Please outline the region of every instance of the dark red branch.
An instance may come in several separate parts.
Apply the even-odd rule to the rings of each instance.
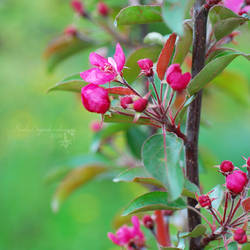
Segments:
[[[188,179],[193,183],[199,186],[198,156],[198,142],[200,122],[201,107],[202,95],[202,90],[197,95],[197,96],[194,100],[190,105],[188,111],[186,134],[187,135],[186,148],[186,171]],[[201,71],[205,64],[206,41],[207,27],[207,22],[208,10],[203,7],[205,0],[196,0],[194,7],[194,21],[193,44],[192,71],[192,77],[194,77]],[[191,210],[188,210],[188,221],[189,231],[192,231],[197,225],[201,223],[201,217]],[[192,238],[190,241],[190,249],[195,250],[202,249],[200,245],[200,238]],[[196,207],[197,201],[188,197],[188,206]]]

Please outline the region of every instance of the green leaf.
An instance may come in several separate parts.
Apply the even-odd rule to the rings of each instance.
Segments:
[[[138,197],[130,203],[126,209],[124,210],[123,215],[127,215],[133,213],[145,211],[164,210],[176,210],[183,209],[187,206],[186,205],[183,199],[179,198],[177,200],[170,202],[168,200],[168,194],[165,192],[155,191],[157,192],[152,192],[144,194],[143,195]]]
[[[56,168],[55,168],[50,171],[49,172],[45,177],[44,180],[45,184],[51,184],[56,182],[60,180],[68,174],[72,169],[68,167],[58,167]]]
[[[238,250],[238,247],[237,242],[234,241],[228,244],[228,248],[226,249],[231,250]]]
[[[54,86],[49,89],[48,92],[55,91],[68,91],[80,93],[81,92],[81,88],[87,85],[89,83],[84,82],[80,76],[80,73],[76,73],[72,75],[63,79],[63,80],[59,82]]]
[[[116,25],[122,25],[141,24],[145,24],[149,23],[160,22],[162,21],[161,12],[161,8],[160,6],[140,5],[136,5],[134,6],[130,6],[122,9],[116,17],[116,21],[115,22]]]
[[[192,232],[188,233],[182,233],[179,235],[181,238],[185,238],[189,237],[194,238],[204,235],[206,231],[206,227],[204,225],[200,224],[198,225],[194,228]]]
[[[128,129],[126,133],[127,144],[131,152],[136,158],[140,159],[141,157],[141,149],[144,142],[147,139],[148,135],[145,130],[144,132],[141,127],[132,127]]]
[[[196,93],[204,87],[223,71],[233,60],[239,56],[242,56],[249,60],[250,60],[250,54],[246,54],[236,51],[229,49],[228,50],[224,50],[219,53],[217,53],[215,57],[209,62],[206,65],[191,81],[189,84],[187,89],[190,96]]]
[[[89,165],[81,167],[76,168],[69,172],[57,188],[55,193],[53,197],[51,205],[54,212],[57,212],[60,206],[65,199],[74,191],[81,186],[87,182],[91,180],[100,174],[106,171],[107,169],[105,166],[96,164],[94,165]]]
[[[234,30],[245,22],[249,20],[249,19],[238,15],[229,9],[223,6],[217,5],[213,7],[212,7],[210,11],[209,12],[209,17],[214,31],[215,37],[217,41],[228,35]]]
[[[185,179],[184,186],[182,193],[183,196],[186,196],[191,198],[195,198],[195,193],[198,193],[199,195],[200,191],[199,188],[193,183],[191,182],[187,179]]]
[[[104,122],[111,123],[130,123],[140,125],[147,125],[158,126],[157,124],[153,123],[150,119],[142,117],[139,118],[136,123],[132,122],[134,121],[134,117],[133,115],[129,116],[115,113],[111,112],[109,114],[105,114],[104,117]]]
[[[97,152],[102,142],[106,141],[104,140],[111,136],[118,132],[122,131],[126,131],[127,130],[132,126],[131,124],[121,123],[114,123],[116,124],[111,124],[108,126],[103,128],[95,134],[91,145],[91,151],[93,152]]]
[[[55,67],[61,62],[67,58],[82,50],[90,47],[93,46],[94,42],[88,38],[81,35],[77,36],[61,35],[50,43],[45,50],[44,55],[47,62],[48,72],[52,72]]]
[[[246,250],[250,249],[250,243],[246,243],[242,246],[242,250]]]
[[[218,210],[219,206],[220,208],[221,203],[223,200],[224,195],[224,191],[221,185],[219,184],[215,186],[212,190],[214,190],[210,195],[209,194],[210,198],[215,198],[215,199],[212,203],[212,207],[217,210]]]
[[[157,32],[151,32],[149,33],[145,36],[143,41],[145,44],[152,45],[158,45],[163,46],[164,44],[164,39],[163,35]]]
[[[130,168],[124,171],[117,176],[112,180],[115,182],[134,182],[143,184],[147,184],[158,187],[159,188],[164,188],[163,184],[161,183],[157,180],[153,178],[147,173],[143,167],[133,167],[135,168]]]
[[[152,136],[146,140],[142,149],[142,156],[144,165],[146,169],[151,175],[153,177],[162,182],[167,189],[170,195],[170,199],[174,200],[178,198],[181,194],[183,189],[184,183],[184,179],[183,175],[182,170],[179,163],[182,146],[182,142],[177,136],[172,133],[167,133],[166,137],[166,141],[167,149],[166,147],[167,155],[167,159],[165,159],[164,150],[164,138],[162,134],[157,134]]]
[[[175,247],[165,247],[159,246],[160,250],[181,250],[181,248]]]
[[[155,45],[153,46],[149,46],[140,48],[132,52],[129,56],[127,60],[126,65],[127,68],[124,68],[123,73],[125,79],[130,83],[136,80],[140,72],[140,69],[137,63],[137,62],[139,59],[148,58],[152,60],[154,62],[156,62],[161,51],[162,47],[163,46]]]
[[[185,58],[189,51],[192,44],[193,36],[193,30],[189,20],[184,23],[184,30],[183,35],[178,37],[177,43],[176,45],[175,52],[173,60],[173,63],[182,64]]]
[[[183,33],[183,23],[185,16],[187,6],[189,1],[185,0],[164,0],[163,6],[162,9],[162,15],[163,19],[166,24],[171,30],[179,35],[182,35]]]

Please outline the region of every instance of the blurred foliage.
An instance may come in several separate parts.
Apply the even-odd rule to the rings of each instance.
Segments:
[[[1,169],[0,182],[0,219],[1,223],[0,244],[0,249],[9,250],[41,250],[106,249],[116,249],[106,237],[106,233],[112,230],[111,224],[113,216],[133,198],[143,193],[144,189],[137,184],[127,183],[112,183],[104,178],[91,183],[80,189],[71,196],[56,215],[51,212],[50,201],[56,185],[47,186],[44,182],[44,176],[54,167],[63,165],[73,156],[78,156],[88,152],[93,135],[89,128],[90,120],[99,117],[85,111],[81,105],[79,96],[71,93],[57,93],[46,94],[47,89],[68,75],[88,68],[88,55],[91,50],[86,50],[72,57],[60,65],[53,74],[48,75],[45,64],[41,56],[46,44],[57,34],[63,31],[64,27],[75,21],[68,0],[42,0],[38,1],[18,0],[1,0],[0,5],[0,20],[1,24],[0,43],[0,93],[1,97],[0,162]],[[224,182],[221,176],[216,174],[217,169],[210,167],[225,159],[232,160],[236,165],[244,163],[240,155],[249,156],[250,126],[250,115],[249,102],[243,106],[241,102],[247,100],[246,91],[249,95],[250,78],[249,65],[247,61],[239,57],[234,61],[220,77],[237,87],[237,77],[228,77],[228,74],[240,75],[239,79],[244,83],[242,97],[237,91],[237,98],[232,98],[223,92],[219,77],[215,81],[214,87],[206,89],[206,97],[203,102],[203,119],[209,122],[209,127],[201,127],[200,146],[202,148],[201,161],[205,169],[201,176],[201,184],[206,192],[216,184]],[[250,34],[247,27],[243,25],[241,35],[235,39],[239,43],[233,47],[249,54],[249,44]],[[165,36],[166,26],[153,24],[149,27]],[[126,6],[127,1],[119,1],[111,0],[106,2],[112,7]],[[90,10],[95,11],[95,4],[99,1],[87,0],[86,7]],[[119,13],[117,7],[112,14]]]

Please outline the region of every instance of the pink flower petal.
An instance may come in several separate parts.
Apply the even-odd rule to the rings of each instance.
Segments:
[[[95,66],[99,67],[103,67],[106,65],[104,64],[109,64],[107,59],[98,54],[94,52],[92,52],[91,54],[90,52],[89,59],[90,63]]]
[[[86,71],[80,73],[81,78],[85,81],[90,83],[97,84],[104,84],[113,80],[114,80],[115,76],[114,74],[106,73],[97,68],[93,68]]]
[[[117,43],[116,48],[116,50],[114,55],[114,59],[116,63],[118,72],[120,73],[122,70],[125,64],[125,55],[122,48],[119,43]]]
[[[244,0],[224,0],[224,6],[230,9],[236,13],[238,13],[242,4]]]
[[[108,234],[108,238],[115,244],[117,245],[121,245],[119,240],[114,234],[109,232]]]

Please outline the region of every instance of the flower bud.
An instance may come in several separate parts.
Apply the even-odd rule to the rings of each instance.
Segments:
[[[77,29],[74,27],[76,26],[70,25],[68,26],[64,29],[64,33],[65,35],[74,36],[77,34]]]
[[[72,9],[73,7],[74,12],[82,16],[85,16],[86,14],[84,8],[84,7],[81,1],[77,0],[72,0],[71,3]]]
[[[247,174],[240,170],[236,170],[238,171],[234,171],[231,175],[230,173],[226,178],[226,186],[232,193],[236,195],[242,192],[246,184],[248,179],[247,178]]]
[[[198,197],[198,201],[201,207],[211,207],[212,202],[209,196],[207,195],[202,195]]]
[[[141,98],[137,100],[133,103],[133,107],[136,112],[142,112],[146,109],[148,102],[148,100],[144,98]]]
[[[152,230],[154,229],[154,223],[155,225],[154,221],[150,215],[145,215],[142,220],[144,226],[149,229]]]
[[[93,132],[97,132],[101,130],[102,128],[102,124],[103,126],[102,122],[97,121],[93,121],[95,122],[92,122],[90,127]]]
[[[239,228],[235,230],[234,235],[234,240],[238,242],[239,244],[243,244],[247,242],[247,236],[245,230],[241,229],[243,228]]]
[[[184,90],[187,86],[191,79],[191,74],[188,72],[182,74],[182,71],[179,64],[173,64],[169,66],[166,73],[166,79],[170,86],[173,90],[180,91]]]
[[[103,2],[98,2],[97,7],[98,12],[100,15],[105,17],[108,16],[109,12],[109,9],[107,5]]]
[[[105,114],[103,113],[107,112],[110,106],[110,102],[108,94],[108,90],[105,89],[94,84],[88,84],[88,85],[82,88],[81,93],[82,102],[84,106],[88,111],[98,113]]]
[[[120,105],[125,109],[127,109],[129,104],[132,104],[133,102],[133,100],[131,96],[124,96],[126,97],[122,97],[120,100]]]
[[[227,160],[224,160],[220,165],[220,169],[222,173],[229,173],[233,171],[234,170],[234,166],[232,162]]]
[[[137,61],[138,64],[141,69],[141,73],[149,77],[149,76],[153,76],[153,61],[147,58],[143,59],[141,59]]]
[[[248,159],[246,161],[247,166],[250,167],[250,157],[248,157]]]

